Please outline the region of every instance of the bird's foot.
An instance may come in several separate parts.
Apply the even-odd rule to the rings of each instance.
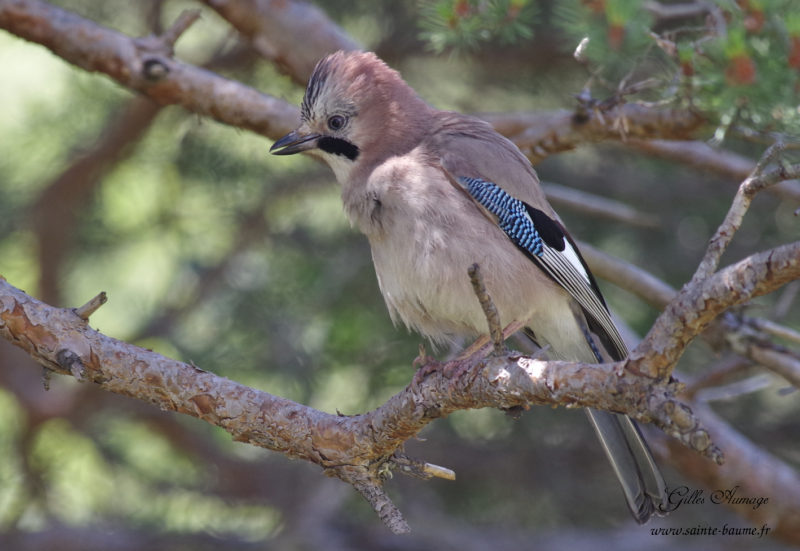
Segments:
[[[493,346],[488,335],[481,335],[478,339],[458,356],[455,361],[462,361],[475,355],[484,358],[492,351]],[[514,321],[503,330],[503,341],[515,333],[524,327],[526,322]]]
[[[426,355],[424,346],[420,344],[420,354],[414,361],[413,365],[417,370],[412,380],[412,389],[417,393],[419,384],[432,374],[440,371],[450,382],[448,386],[448,395],[450,395],[456,384],[460,382],[468,384],[474,381],[479,370],[474,370],[466,382],[461,379],[467,374],[483,359],[492,351],[493,346],[488,335],[481,335],[455,359],[444,362],[437,361]],[[514,321],[503,330],[503,339],[507,338],[522,328],[526,323]]]
[[[469,372],[476,366],[485,355],[474,354],[471,358],[457,359],[442,362],[428,358],[425,364],[419,367],[414,376],[411,385],[414,392],[418,394],[419,384],[432,374],[439,373],[450,381],[448,385],[448,398],[458,382],[463,385],[471,383],[477,375],[477,370],[470,374]],[[469,375],[466,381],[462,379],[465,375]],[[414,361],[416,366],[420,358]]]
[[[481,335],[453,361],[458,362],[465,360],[475,354],[483,351],[481,357],[485,357],[489,350],[488,346],[490,339],[488,335]]]
[[[480,364],[480,362],[487,354],[481,354],[481,347],[476,350],[474,354],[461,359],[452,360],[446,363],[444,368],[445,374],[450,380],[447,394],[449,398],[457,384],[461,384],[463,388],[473,383],[477,375],[480,370],[475,368]]]
[[[412,379],[411,386],[415,394],[418,393],[418,385],[422,382],[430,375],[436,372],[442,371],[446,371],[447,363],[438,361],[428,357],[424,358],[421,356],[414,360],[414,367],[419,366]]]

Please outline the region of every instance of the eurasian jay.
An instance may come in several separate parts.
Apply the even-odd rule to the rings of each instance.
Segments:
[[[575,244],[544,196],[531,163],[514,145],[482,120],[455,112],[438,110],[428,106],[398,74],[370,52],[339,52],[322,59],[313,71],[301,106],[301,126],[275,143],[270,151],[278,156],[307,152],[327,161],[341,186],[344,208],[351,221],[369,240],[379,284],[393,321],[399,319],[435,343],[449,342],[455,337],[487,334],[487,322],[467,274],[470,266],[478,262],[504,328],[515,321],[525,322],[523,332],[557,359],[593,363],[624,359],[628,353],[596,283]],[[635,422],[625,415],[585,409],[619,480],[630,510],[638,523],[645,524],[665,498],[665,482]]]

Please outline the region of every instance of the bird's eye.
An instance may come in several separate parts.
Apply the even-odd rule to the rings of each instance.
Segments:
[[[328,125],[331,130],[336,131],[340,130],[345,126],[346,122],[345,117],[339,115],[335,115],[328,119]]]

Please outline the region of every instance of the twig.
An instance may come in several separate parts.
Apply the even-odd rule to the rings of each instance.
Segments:
[[[167,57],[172,57],[174,54],[174,48],[177,41],[184,32],[195,22],[200,18],[201,12],[197,9],[192,10],[184,10],[169,29],[159,36],[154,34],[134,39],[135,43],[140,50],[153,54],[161,55]],[[158,80],[168,75],[170,69],[156,60],[152,59],[145,62],[145,70],[150,80]]]
[[[714,318],[729,307],[749,301],[753,298],[770,292],[791,281],[800,278],[800,241],[753,255],[701,281],[689,283],[677,294],[657,320],[644,340],[631,354],[628,368],[661,380],[668,377],[687,345],[708,326]],[[638,371],[643,368],[647,371]]]
[[[59,366],[68,371],[77,381],[82,383],[86,381],[86,369],[82,360],[77,354],[68,348],[64,348],[57,351],[55,355],[55,358]]]
[[[407,522],[382,488],[379,481],[361,472],[356,473],[352,472],[364,470],[349,466],[338,469],[336,476],[350,483],[370,504],[383,522],[391,529],[394,534],[403,534],[411,531]],[[347,476],[342,475],[347,472]]]
[[[161,40],[173,50],[174,50],[174,46],[181,35],[201,17],[201,12],[198,8],[191,10],[184,10],[169,29],[161,35]]]
[[[749,355],[752,360],[784,378],[788,382],[795,387],[800,389],[800,360],[784,352],[765,345],[753,344],[749,350]]]
[[[486,289],[479,266],[476,262],[467,270],[475,293],[479,301],[487,320],[492,341],[494,354],[498,356],[503,355],[507,352],[504,337],[503,330],[501,326],[499,314],[491,298]]]
[[[428,479],[434,477],[450,480],[456,480],[456,476],[455,472],[447,468],[409,458],[403,454],[399,453],[395,453],[391,459],[394,468],[399,470],[404,474],[414,477],[424,479]]]
[[[740,397],[744,395],[760,391],[768,387],[772,381],[769,375],[763,373],[745,379],[721,386],[716,386],[703,389],[696,394],[696,399],[703,402],[718,401],[725,401]]]
[[[758,191],[782,181],[800,176],[800,165],[782,166],[765,173],[765,168],[785,147],[785,143],[776,143],[766,151],[751,174],[740,186],[729,212],[711,240],[706,253],[691,281],[695,283],[708,278],[716,269],[722,256],[736,231],[739,228],[753,198]]]
[[[773,336],[792,341],[796,343],[800,343],[800,332],[766,319],[760,318],[756,318],[752,320],[753,325],[759,329]]]
[[[105,292],[101,292],[87,303],[80,307],[75,309],[75,313],[85,321],[88,321],[91,315],[107,302],[107,295]]]
[[[681,396],[687,400],[691,401],[699,391],[704,389],[718,386],[733,376],[739,374],[752,367],[752,362],[737,355],[731,354],[705,370],[699,378],[687,384],[685,389]]]

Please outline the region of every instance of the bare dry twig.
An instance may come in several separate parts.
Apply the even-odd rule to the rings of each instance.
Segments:
[[[800,175],[800,165],[786,167],[782,166],[765,173],[766,166],[776,158],[785,147],[785,143],[779,142],[770,147],[765,153],[749,177],[742,182],[731,207],[725,219],[712,238],[706,253],[692,278],[692,282],[698,282],[710,276],[716,269],[722,256],[733,237],[734,233],[738,230],[754,196],[760,191],[779,182],[794,178]]]
[[[507,351],[505,341],[498,311],[486,289],[482,275],[478,264],[473,264],[468,271],[475,295],[477,296],[482,308],[487,321],[495,355],[504,355]]]
[[[75,310],[76,314],[85,321],[88,321],[91,315],[107,302],[107,295],[105,292],[101,292],[96,296],[84,305]]]

